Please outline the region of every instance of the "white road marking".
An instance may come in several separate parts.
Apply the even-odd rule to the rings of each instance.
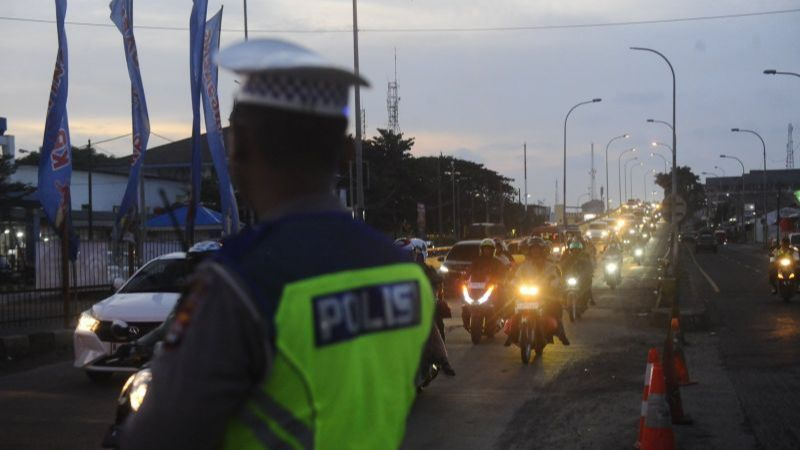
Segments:
[[[705,278],[712,288],[716,293],[720,293],[720,289],[714,281],[705,271],[699,264],[694,256],[693,252],[689,251],[689,254],[692,260],[700,272]]]

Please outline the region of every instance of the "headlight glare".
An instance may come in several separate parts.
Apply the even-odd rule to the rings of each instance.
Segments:
[[[86,311],[81,314],[77,327],[78,331],[90,332],[94,332],[100,323],[100,321],[93,316],[90,311]]]
[[[616,271],[618,268],[616,263],[608,263],[605,268],[607,272],[612,273],[616,272]]]
[[[449,270],[445,265],[441,265],[443,266],[440,266],[439,271],[442,273],[448,273],[449,271]]]
[[[791,260],[787,258],[782,258],[779,262],[782,267],[787,267],[791,265]]]
[[[571,277],[567,279],[567,285],[571,287],[577,286],[578,281],[577,278],[573,277]]]
[[[152,378],[152,373],[150,369],[145,369],[138,372],[131,377],[130,384],[129,397],[131,409],[135,412],[140,408],[146,396],[149,384]]]
[[[520,295],[525,296],[534,296],[538,295],[539,291],[539,290],[538,286],[528,285],[524,285],[520,286],[519,291]]]

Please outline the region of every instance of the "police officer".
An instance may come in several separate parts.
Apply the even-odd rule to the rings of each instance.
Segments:
[[[161,353],[152,363],[152,382],[142,405],[126,424],[121,434],[122,449],[351,449],[398,448],[403,439],[406,420],[415,394],[414,379],[431,326],[434,306],[431,287],[422,270],[391,245],[391,241],[351,216],[331,192],[345,140],[349,86],[367,83],[347,70],[332,66],[313,52],[280,40],[251,40],[224,50],[218,57],[219,64],[243,77],[231,118],[231,169],[241,194],[259,216],[260,226],[225,241],[218,258],[199,267],[195,280],[182,301]]]

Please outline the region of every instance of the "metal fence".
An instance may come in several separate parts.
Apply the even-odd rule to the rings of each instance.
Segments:
[[[112,284],[115,278],[127,279],[138,268],[134,247],[125,243],[116,243],[109,241],[82,241],[76,261],[69,263],[69,290],[66,302],[62,289],[62,276],[61,241],[55,236],[44,236],[35,243],[35,249],[25,252],[29,257],[11,266],[0,267],[0,329],[23,327],[46,327],[63,325],[65,318],[70,323],[74,323],[81,312],[113,293]],[[153,240],[144,243],[142,254],[145,262],[164,254],[181,250],[181,243],[173,240]]]

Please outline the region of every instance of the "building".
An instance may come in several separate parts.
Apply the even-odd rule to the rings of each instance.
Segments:
[[[764,170],[753,170],[743,176],[711,177],[706,178],[707,195],[713,199],[724,195],[733,196],[741,202],[743,192],[744,204],[754,204],[757,212],[764,211],[764,190],[763,186]],[[766,170],[766,177],[767,209],[771,212],[777,208],[777,198],[779,191],[782,196],[781,206],[791,206],[796,203],[792,193],[800,189],[800,169],[781,169],[779,170]]]

